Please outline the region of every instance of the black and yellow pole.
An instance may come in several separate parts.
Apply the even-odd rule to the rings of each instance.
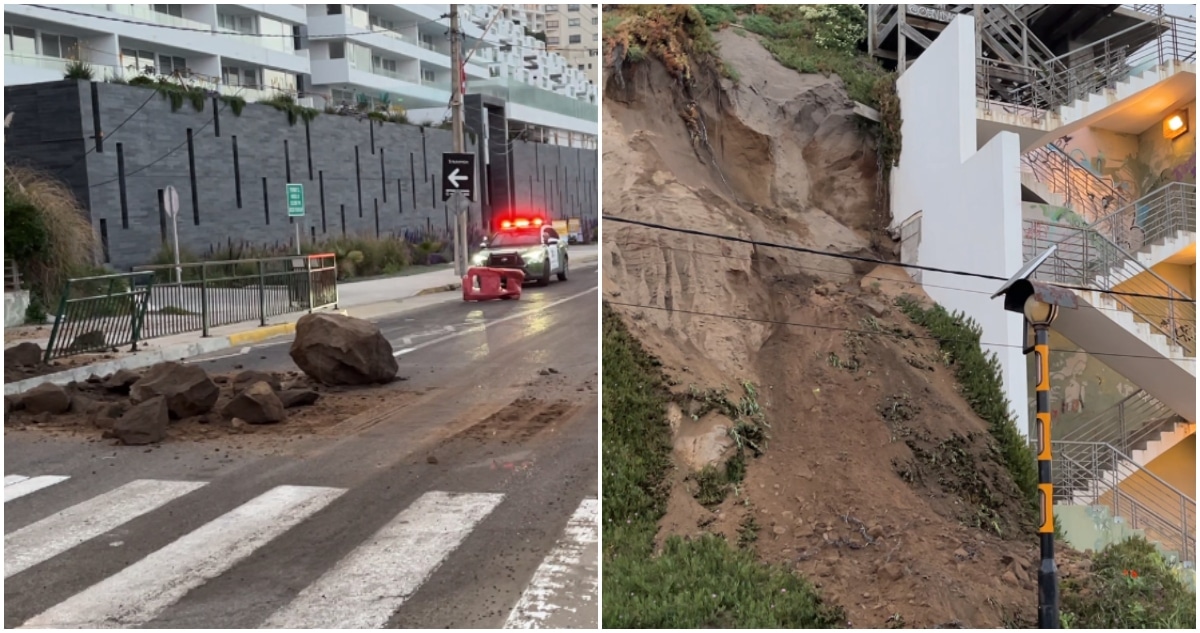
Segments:
[[[1038,574],[1038,627],[1044,629],[1059,629],[1057,568],[1054,553],[1055,547],[1054,536],[1051,431],[1049,354],[1048,340],[1049,319],[1044,323],[1031,323],[1034,329],[1035,343],[1034,347],[1036,374],[1036,407],[1038,482],[1040,517],[1039,531],[1041,559]]]

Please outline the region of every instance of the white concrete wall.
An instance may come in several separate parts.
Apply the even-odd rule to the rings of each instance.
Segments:
[[[970,16],[959,16],[900,78],[898,86],[902,110],[903,147],[898,167],[891,173],[893,226],[899,226],[919,211],[923,215],[917,264],[1008,277],[1022,266],[1019,138],[1011,132],[1000,133],[976,152],[975,62],[974,23]],[[988,298],[1002,282],[925,271],[921,280],[927,293],[950,312],[963,312],[981,325],[985,352],[996,354],[1013,416],[1021,433],[1028,434],[1026,367],[1022,352],[1022,317],[1004,311],[1001,300]]]

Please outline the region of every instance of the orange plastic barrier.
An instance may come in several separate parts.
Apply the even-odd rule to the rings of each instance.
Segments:
[[[463,278],[462,283],[463,301],[480,301],[496,299],[519,299],[525,275],[520,269],[513,269],[482,267],[471,267]]]

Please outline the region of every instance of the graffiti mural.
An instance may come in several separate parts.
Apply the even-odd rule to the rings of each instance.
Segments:
[[[1050,335],[1051,407],[1054,437],[1058,438],[1073,431],[1086,422],[1138,391],[1138,387],[1093,356],[1087,354],[1068,339],[1053,330]],[[1035,373],[1032,354],[1027,359],[1030,389],[1028,403],[1031,421],[1036,411],[1035,394],[1032,387]]]

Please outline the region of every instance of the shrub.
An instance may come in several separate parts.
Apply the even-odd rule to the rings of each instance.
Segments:
[[[1178,577],[1178,571],[1171,566],[1151,543],[1139,536],[1107,547],[1094,558],[1091,573],[1062,579],[1061,617],[1063,628],[1108,629],[1194,628],[1196,621],[1195,593]]]
[[[67,279],[94,269],[96,238],[93,228],[70,189],[60,181],[45,174],[25,167],[5,167],[5,254],[15,261],[23,276],[30,281],[31,294],[39,295],[43,306],[55,306]]]
[[[94,78],[94,72],[91,66],[86,62],[78,60],[71,60],[65,67],[64,79],[91,80]]]

